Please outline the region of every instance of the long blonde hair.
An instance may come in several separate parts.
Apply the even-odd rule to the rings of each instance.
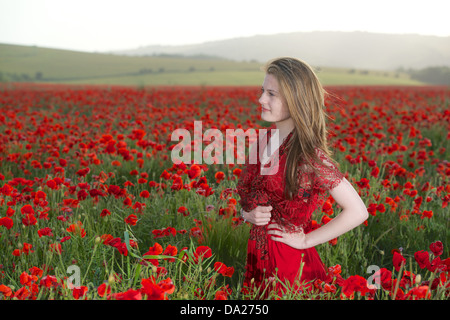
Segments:
[[[317,153],[318,149],[331,159],[331,153],[327,144],[326,114],[324,101],[326,92],[312,68],[305,62],[296,58],[282,57],[269,61],[264,68],[265,74],[270,74],[276,77],[279,84],[280,92],[289,111],[295,127],[293,135],[288,144],[285,171],[285,196],[291,200],[298,191],[299,185],[298,169],[300,164],[307,167],[307,172],[319,173],[313,164],[323,164]]]

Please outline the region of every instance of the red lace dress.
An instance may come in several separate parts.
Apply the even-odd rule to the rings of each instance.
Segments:
[[[325,167],[317,164],[321,177],[303,171],[300,176],[300,188],[296,196],[291,200],[285,200],[284,195],[284,171],[286,159],[286,146],[293,135],[292,131],[282,143],[278,150],[278,168],[274,174],[261,174],[259,157],[251,164],[247,158],[237,186],[237,191],[240,196],[239,202],[244,211],[248,212],[258,206],[273,206],[271,221],[280,225],[288,232],[297,232],[301,226],[306,234],[312,230],[312,215],[324,193],[338,185],[344,177],[335,166]],[[267,225],[263,226],[252,225],[248,242],[246,268],[243,284],[264,291],[265,279],[271,280],[276,272],[278,279],[292,286],[299,283],[297,280],[308,282],[317,279],[326,280],[326,270],[315,248],[311,248],[304,250],[295,249],[285,244],[271,240],[271,236],[267,234]],[[328,164],[326,154],[318,151],[319,157]],[[272,130],[268,130],[266,141],[270,139]],[[299,277],[300,266],[303,262],[301,277]],[[256,142],[255,150],[259,150],[259,142]],[[270,167],[269,161],[263,167]]]

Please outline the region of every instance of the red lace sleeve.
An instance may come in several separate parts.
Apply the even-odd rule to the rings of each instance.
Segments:
[[[317,154],[322,163],[316,163],[315,166],[318,172],[316,179],[316,186],[321,189],[325,191],[329,191],[335,187],[343,180],[344,176],[340,171],[337,165],[321,150],[317,150]]]
[[[247,207],[247,203],[248,199],[247,198],[250,191],[250,189],[252,178],[252,171],[249,165],[247,163],[243,168],[240,175],[239,180],[236,186],[236,191],[239,195],[240,197],[239,201],[238,201],[242,208],[243,208]]]
[[[247,211],[253,209],[255,199],[250,199],[249,195],[251,191],[252,184],[254,179],[257,174],[258,166],[258,156],[259,140],[257,139],[254,141],[250,141],[249,153],[245,160],[238,182],[236,186],[236,191],[240,197],[239,203],[243,209]]]
[[[240,200],[238,201],[242,208],[247,208],[249,204],[248,203],[248,195],[250,192],[251,187],[254,177],[257,164],[250,163],[250,158],[255,151],[259,145],[255,144],[250,149],[250,154],[246,157],[238,182],[236,186],[236,192],[240,195]]]

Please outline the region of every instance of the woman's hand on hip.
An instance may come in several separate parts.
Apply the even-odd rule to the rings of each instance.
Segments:
[[[242,217],[247,221],[255,225],[261,226],[266,225],[270,222],[272,206],[258,206],[252,210],[248,212],[244,211],[242,213]]]
[[[310,247],[307,243],[307,237],[303,231],[303,229],[297,232],[291,233],[283,232],[279,225],[273,223],[268,226],[268,230],[267,234],[272,235],[270,240],[281,242],[292,247],[296,249],[306,249]]]

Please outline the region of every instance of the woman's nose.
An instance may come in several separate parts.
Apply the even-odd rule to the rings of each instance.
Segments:
[[[258,101],[259,101],[260,104],[264,104],[266,101],[264,93],[262,94],[261,95]]]

